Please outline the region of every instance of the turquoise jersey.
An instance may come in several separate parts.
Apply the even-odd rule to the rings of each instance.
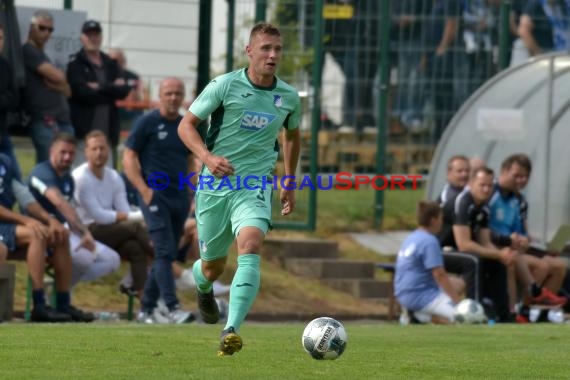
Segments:
[[[247,75],[247,69],[241,69],[220,76],[212,80],[190,106],[189,111],[203,121],[211,114],[211,120],[206,139],[206,145],[213,154],[227,158],[234,167],[234,175],[223,179],[215,179],[206,167],[202,168],[198,189],[213,195],[225,196],[230,191],[258,186],[272,188],[262,178],[272,177],[279,150],[277,139],[281,126],[290,130],[298,128],[301,116],[300,99],[297,92],[293,87],[276,77],[272,87],[258,87],[250,81]]]

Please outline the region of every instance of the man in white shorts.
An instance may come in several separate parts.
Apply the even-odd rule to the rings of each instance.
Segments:
[[[442,225],[442,212],[440,207],[436,202],[422,201],[418,204],[417,213],[418,229],[408,236],[403,243],[398,254],[394,283],[396,296],[401,306],[413,313],[417,320],[423,322],[452,323],[454,318],[455,305],[460,301],[466,285],[462,279],[448,276],[444,268],[443,259],[440,245],[436,236]]]

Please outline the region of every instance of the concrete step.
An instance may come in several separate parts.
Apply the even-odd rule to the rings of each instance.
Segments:
[[[319,239],[301,239],[279,238],[269,238],[264,241],[262,252],[264,257],[268,257],[277,258],[283,265],[285,259],[292,258],[310,258],[333,259],[338,257],[338,242]]]
[[[385,281],[381,281],[373,279],[327,279],[322,282],[336,289],[349,293],[358,298],[377,299],[385,299],[389,297],[390,293],[390,283]]]
[[[284,265],[286,269],[299,276],[322,279],[373,279],[374,275],[375,267],[374,263],[361,261],[354,261],[334,259],[312,259],[288,258],[284,260]]]

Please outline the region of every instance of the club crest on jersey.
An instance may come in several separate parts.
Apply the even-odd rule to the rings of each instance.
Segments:
[[[273,95],[274,101],[274,105],[279,108],[280,107],[283,105],[282,100],[282,96],[280,95]]]
[[[276,115],[266,113],[250,111],[245,111],[241,123],[240,128],[254,131],[258,131],[263,129],[269,125],[276,117]]]

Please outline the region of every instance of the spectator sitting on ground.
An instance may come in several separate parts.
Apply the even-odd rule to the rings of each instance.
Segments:
[[[152,256],[152,248],[150,244],[150,238],[142,223],[143,218],[141,211],[131,211],[126,195],[125,184],[118,172],[106,166],[109,156],[109,146],[107,136],[101,131],[95,130],[88,133],[85,138],[85,156],[88,161],[72,171],[75,184],[74,198],[78,205],[77,212],[82,221],[87,227],[95,239],[117,251],[121,257],[129,261],[131,270],[132,288],[138,297],[141,293],[146,280],[148,269],[148,263]]]
[[[545,300],[557,300],[557,302],[551,301],[555,305],[566,303],[566,299],[555,295],[560,290],[566,274],[566,263],[562,260],[543,253],[536,255],[528,254],[530,241],[526,234],[526,230],[523,226],[525,222],[521,216],[521,198],[520,191],[526,183],[531,171],[531,162],[525,154],[515,154],[506,158],[502,163],[499,178],[489,204],[490,210],[490,225],[492,242],[499,247],[509,246],[522,254],[522,258],[529,268],[536,283],[542,285]],[[519,313],[524,318],[529,319],[529,313],[530,295],[527,294],[523,301],[523,306]],[[513,309],[516,302],[516,286],[513,281],[511,288],[511,306]],[[520,277],[521,273],[515,273]]]
[[[70,99],[71,114],[76,131],[76,135],[79,140],[79,153],[75,159],[74,167],[84,162],[83,151],[83,140],[87,133],[95,129],[103,131],[109,139],[113,150],[112,166],[117,167],[116,147],[119,143],[120,129],[118,111],[114,101],[125,98],[129,94],[130,88],[127,84],[124,75],[117,62],[101,51],[102,37],[102,29],[100,23],[94,20],[88,20],[82,26],[80,38],[83,47],[72,58],[67,67],[67,77],[72,90],[72,95]]]
[[[120,264],[119,255],[112,249],[94,240],[90,231],[81,221],[74,207],[69,202],[73,201],[74,182],[70,172],[71,166],[75,155],[76,141],[74,137],[68,134],[58,134],[51,145],[49,160],[35,166],[31,171],[28,182],[31,192],[35,198],[46,211],[53,215],[62,223],[67,223],[71,231],[69,236],[73,266],[72,285],[76,284],[80,281],[90,281],[108,274],[118,269]]]
[[[436,236],[442,225],[442,211],[436,202],[423,201],[418,204],[417,211],[417,217],[418,229],[405,239],[398,253],[395,274],[395,294],[401,306],[414,313],[415,318],[422,322],[453,323],[455,311],[454,305],[460,302],[465,286],[463,280],[455,277],[449,277],[443,266],[443,258],[440,246]]]
[[[52,63],[44,52],[44,48],[54,29],[53,17],[49,12],[41,10],[34,13],[30,23],[28,39],[22,48],[23,60],[26,70],[26,85],[24,91],[24,102],[26,111],[30,114],[31,119],[30,130],[31,138],[36,151],[36,164],[47,160],[49,156],[49,145],[56,133],[63,132],[74,134],[67,97],[71,96],[71,90],[64,73]]]
[[[26,261],[32,284],[32,291],[33,309],[31,315],[31,322],[64,322],[75,321],[90,322],[94,320],[93,314],[84,312],[71,305],[69,292],[72,268],[68,232],[59,221],[46,212],[34,198],[27,188],[15,178],[15,172],[9,157],[0,154],[0,235],[2,239],[1,249],[13,252],[18,248],[24,248],[26,252]],[[57,311],[46,305],[44,289],[44,273],[46,260],[45,252],[49,249],[50,259],[55,275]],[[17,200],[21,209],[26,211],[27,216],[17,213],[11,210]],[[0,257],[5,255],[0,252]]]

